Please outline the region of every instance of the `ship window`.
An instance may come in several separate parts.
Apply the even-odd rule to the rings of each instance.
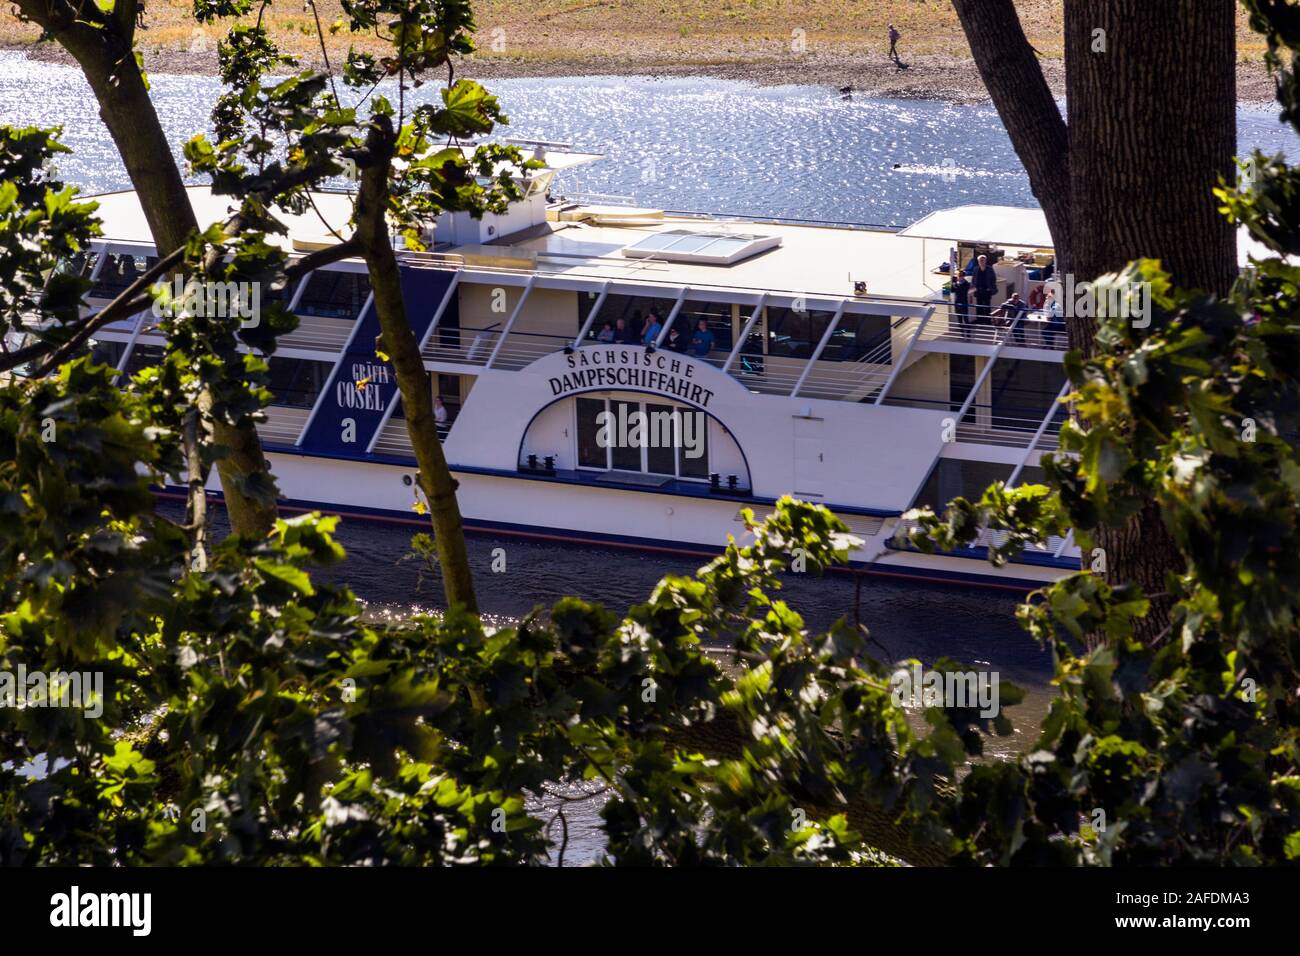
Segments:
[[[969,500],[978,500],[989,486],[999,481],[1006,481],[1014,470],[1011,465],[988,462],[941,458],[931,472],[924,486],[913,503],[913,507],[929,507],[941,513],[954,498],[963,497]],[[1044,482],[1044,471],[1038,466],[1026,466],[1017,478],[1017,487]]]
[[[96,341],[91,350],[91,359],[97,364],[115,368],[118,364],[126,347],[125,343],[114,341]]]
[[[819,360],[828,361],[855,362],[870,357],[875,364],[891,364],[891,319],[883,316],[844,314]]]
[[[623,256],[633,258],[653,258],[659,260],[706,264],[729,265],[751,257],[761,252],[780,246],[782,240],[776,236],[716,232],[682,229],[673,229],[649,235],[622,250]]]
[[[141,369],[150,368],[162,361],[162,345],[141,345],[137,344],[131,351],[131,358],[126,360],[126,368],[121,369],[128,379]],[[122,361],[121,351],[117,353],[117,363]]]
[[[774,356],[807,359],[812,356],[834,315],[830,311],[797,310],[787,307],[769,307],[767,311],[768,354]]]
[[[61,274],[88,278],[95,266],[99,253],[92,251],[81,251],[59,262],[56,267],[56,271]]]
[[[1062,364],[1004,359],[995,363],[991,375],[992,413],[994,427],[1035,431],[1049,410],[1054,405],[1065,379]]]
[[[359,314],[370,292],[369,277],[364,273],[329,270],[319,270],[311,274],[295,309],[296,314],[335,318],[353,319]]]
[[[1014,468],[1008,464],[940,458],[912,506],[919,507],[927,506],[941,513],[954,498],[963,497],[969,500],[978,500],[988,486],[998,481],[1006,481]]]
[[[733,343],[732,310],[731,304],[686,300],[674,324],[680,335],[683,348],[688,347],[700,319],[704,319],[713,337],[713,351],[730,352]]]
[[[641,342],[645,324],[651,312],[656,313],[662,325],[666,321],[676,302],[675,298],[661,298],[612,294],[607,296],[588,332],[587,341],[603,341],[598,338],[607,322],[617,336],[617,320],[622,319],[625,323],[623,340],[613,339],[626,343],[637,344]]]
[[[90,293],[91,298],[114,298],[129,287],[158,262],[158,258],[154,256],[122,254],[113,254],[108,256]]]
[[[664,403],[578,398],[576,402],[578,464],[580,468],[640,472],[696,480],[708,480],[707,416],[698,410]],[[636,429],[637,415],[640,419],[640,430]]]
[[[272,356],[269,360],[269,387],[273,394],[272,404],[276,405],[311,409],[314,405],[329,376],[331,369],[330,363]]]

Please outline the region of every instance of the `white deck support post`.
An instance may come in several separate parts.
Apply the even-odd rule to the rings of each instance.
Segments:
[[[1003,351],[1011,341],[1012,333],[1020,321],[1018,317],[1008,328],[1006,336],[987,359],[985,366],[981,371],[961,408],[955,417],[955,427],[959,427],[961,421],[969,409],[983,384],[987,379]]]
[[[355,317],[350,332],[326,381],[335,374],[344,362],[350,347],[360,329],[365,312],[373,303],[374,295],[372,290]],[[317,400],[313,405],[305,423],[294,443],[295,447],[300,446],[327,396],[327,392],[323,389]],[[302,281],[306,282],[308,277]]]
[[[105,244],[97,250],[98,254],[94,265],[88,277],[92,289],[99,276],[110,253],[111,245]]]
[[[1035,433],[1021,461],[1016,467],[1004,486],[1009,489],[1014,487],[1021,473],[1027,467],[1040,440],[1060,409],[1060,402],[1070,390],[1070,384],[1067,379],[1056,399],[1051,405]]]
[[[873,405],[877,406],[881,405],[893,384],[906,365],[908,359],[934,312],[932,307],[919,321],[916,331],[893,366],[890,374],[881,389]]]
[[[421,352],[438,326],[442,317],[458,287],[462,274],[461,270],[457,269],[448,288],[435,312],[428,328],[419,340],[418,348]],[[389,422],[401,397],[400,389],[396,389],[390,400],[373,435],[366,449],[366,454],[371,454],[383,431]]]
[[[753,327],[761,315],[768,299],[768,293],[762,292],[750,317],[737,338],[727,359],[721,368],[722,373],[726,373],[730,369],[751,332]]]
[[[1070,546],[1073,542],[1074,536],[1074,530],[1072,527],[1054,553],[1053,557],[1059,559]]]
[[[828,325],[815,350],[808,360],[805,368],[790,393],[790,397],[797,397],[800,390],[813,370],[815,365],[837,327],[846,309],[846,300],[841,300],[837,309]]]
[[[298,306],[301,298],[308,282],[313,274],[315,274],[310,272],[299,280],[293,292],[287,300],[286,311],[293,313]]]
[[[653,343],[654,347],[658,348],[667,336],[682,308],[690,289],[690,285],[682,287],[675,302],[658,335]]]
[[[116,367],[116,373],[111,381],[115,386],[123,374],[135,347],[150,309],[144,309],[136,316],[136,323]]]
[[[530,294],[536,283],[538,277],[534,272],[529,278],[517,303],[499,337],[484,367],[491,369],[511,330],[522,310]]]
[[[578,348],[590,330],[600,309],[607,297],[612,281],[605,281],[587,317],[572,344],[572,348]]]

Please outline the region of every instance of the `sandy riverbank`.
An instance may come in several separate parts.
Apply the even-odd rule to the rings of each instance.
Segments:
[[[457,74],[483,79],[591,75],[703,76],[742,80],[762,85],[809,84],[852,89],[856,94],[906,98],[934,98],[959,103],[987,102],[987,96],[948,0],[595,0],[535,0],[524,6],[513,0],[477,0],[479,53],[458,63]],[[200,28],[190,17],[188,0],[162,0],[151,4],[138,43],[150,73],[216,73],[216,43],[225,27]],[[1056,94],[1064,96],[1064,71],[1061,59],[1061,0],[1016,0],[1028,38],[1041,53],[1045,75]],[[311,15],[297,5],[271,6],[265,20],[281,47],[315,68],[323,63]],[[1239,100],[1248,104],[1272,102],[1275,89],[1262,64],[1264,45],[1242,19],[1238,54]],[[41,60],[72,61],[54,44],[32,45],[37,31],[0,12],[0,48],[22,48]],[[885,37],[891,21],[901,30],[902,69],[889,59]],[[349,40],[341,33],[328,39],[327,49],[332,65],[341,63]],[[316,0],[321,22],[327,27],[339,14],[338,0]],[[378,52],[380,45],[363,39],[357,45]]]

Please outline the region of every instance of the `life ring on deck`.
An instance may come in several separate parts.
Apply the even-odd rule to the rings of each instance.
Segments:
[[[1032,289],[1029,295],[1028,302],[1029,306],[1034,310],[1038,310],[1042,308],[1045,302],[1046,296],[1044,289],[1044,284],[1039,284]]]

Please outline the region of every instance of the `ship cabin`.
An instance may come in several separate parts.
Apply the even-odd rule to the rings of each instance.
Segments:
[[[964,325],[946,290],[952,274],[983,254],[996,265],[998,305],[1014,292],[1033,303],[1052,266],[1051,242],[1039,211],[982,206],[943,211],[904,229],[693,215],[639,206],[626,199],[563,195],[555,177],[601,157],[549,144],[527,144],[546,167],[527,176],[525,196],[502,215],[445,214],[435,223],[426,253],[399,252],[409,318],[420,343],[431,390],[446,411],[443,440],[454,470],[705,496],[722,494],[761,504],[788,491],[833,505],[865,534],[914,504],[942,505],[957,494],[975,495],[994,479],[1027,482],[1037,474],[1038,456],[1053,449],[1063,417],[1065,331],[1040,312]],[[414,463],[397,389],[375,347],[378,326],[364,263],[350,259],[312,273],[280,294],[300,322],[269,359],[274,400],[261,431],[268,452],[403,465]],[[154,248],[133,192],[97,196],[106,238],[75,265],[93,282],[90,307],[102,307],[150,265]],[[596,439],[601,413],[704,411],[703,449],[610,447]],[[97,332],[96,353],[126,376],[156,360],[162,344],[147,312]],[[345,191],[316,194],[319,215],[284,215],[291,254],[306,254],[346,227],[352,203]],[[227,204],[204,187],[191,187],[190,198],[202,223],[223,218]],[[764,433],[782,436],[766,451]],[[921,431],[944,435],[916,442]]]

